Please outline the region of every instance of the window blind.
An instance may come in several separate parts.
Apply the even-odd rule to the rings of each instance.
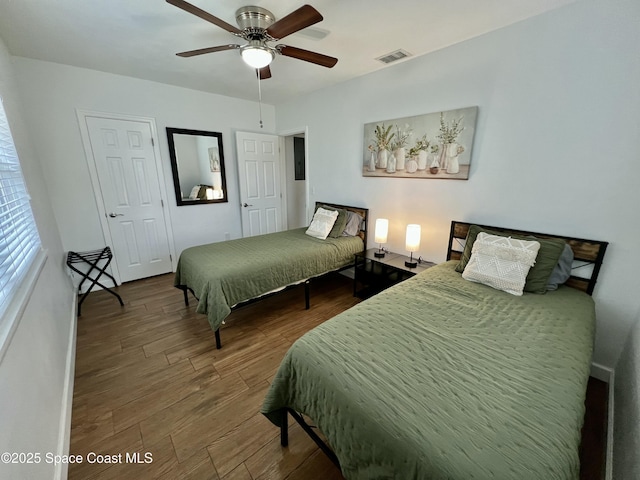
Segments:
[[[40,247],[40,240],[30,204],[30,200],[26,187],[14,143],[1,99],[0,100],[0,316],[4,313],[10,301],[28,270]]]

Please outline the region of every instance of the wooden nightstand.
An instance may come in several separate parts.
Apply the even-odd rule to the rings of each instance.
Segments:
[[[416,268],[409,268],[405,266],[405,261],[409,261],[409,257],[404,255],[390,252],[386,252],[384,257],[380,258],[374,257],[374,252],[378,252],[378,248],[374,248],[355,254],[354,267],[354,296],[361,298],[367,298],[391,286],[415,275],[435,265],[435,263],[422,261]]]

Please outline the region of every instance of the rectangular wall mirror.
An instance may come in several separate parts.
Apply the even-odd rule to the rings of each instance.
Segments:
[[[213,203],[222,203],[228,201],[222,140],[222,133],[184,129],[166,127],[177,205],[180,206]]]

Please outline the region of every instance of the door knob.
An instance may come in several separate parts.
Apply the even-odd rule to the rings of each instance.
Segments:
[[[111,213],[107,214],[112,218],[116,218],[118,216],[124,216],[124,214],[111,212]]]
[[[242,206],[246,208],[247,207],[254,206],[251,204],[247,204],[245,201]]]

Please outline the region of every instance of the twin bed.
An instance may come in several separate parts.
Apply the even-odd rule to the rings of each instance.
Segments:
[[[447,261],[382,292],[313,329],[294,343],[283,360],[260,411],[281,429],[281,444],[287,445],[288,414],[292,415],[340,468],[347,479],[471,479],[475,478],[524,479],[576,479],[579,474],[578,450],[594,336],[595,314],[592,293],[607,243],[562,237],[574,252],[573,276],[555,291],[517,296],[463,279],[456,267],[465,254],[462,244],[471,225],[453,221]],[[544,238],[551,236],[487,227],[500,234]],[[303,414],[312,420],[327,439],[330,449],[305,422]]]
[[[188,306],[188,290],[198,299],[197,312],[207,315],[208,321],[215,334],[217,348],[221,348],[220,327],[233,308],[291,286],[305,284],[306,309],[309,309],[309,283],[312,278],[351,266],[354,260],[354,254],[364,250],[366,243],[368,209],[364,208],[317,202],[316,207],[324,206],[357,214],[361,219],[355,235],[341,235],[322,240],[305,234],[306,228],[297,229],[193,247],[182,251],[173,284],[184,292],[185,302]]]

